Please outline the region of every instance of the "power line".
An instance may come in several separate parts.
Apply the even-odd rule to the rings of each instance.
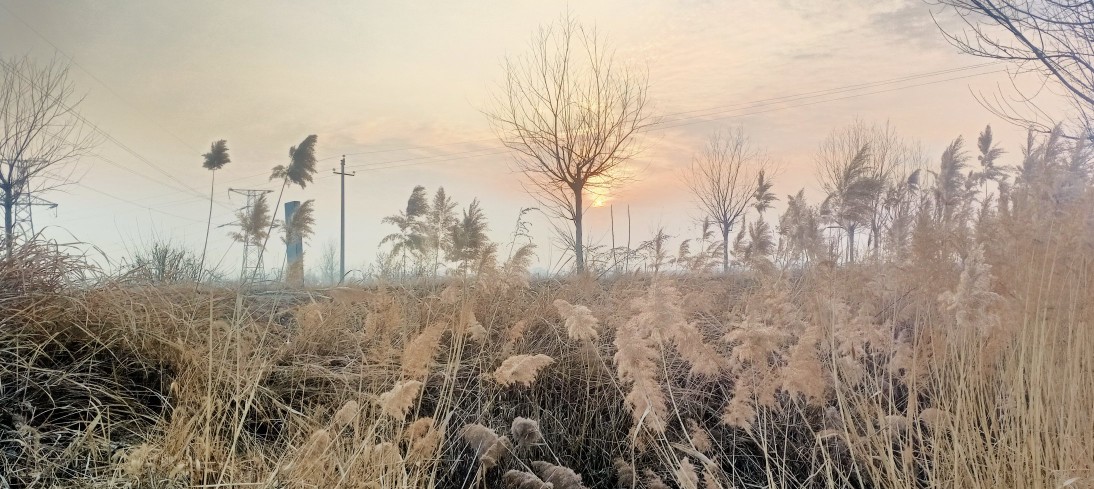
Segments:
[[[173,187],[169,184],[165,183],[150,176],[140,173],[113,160],[98,154],[92,155],[92,156],[112,166],[149,181],[171,188],[179,193],[189,193]],[[227,204],[216,199],[215,203],[224,208],[232,208]],[[200,195],[202,200],[206,199],[206,196]],[[190,201],[189,197],[186,201]]]
[[[997,73],[1002,73],[1004,70],[994,70],[961,76],[880,90],[849,95],[841,97],[818,100],[794,105],[773,107],[765,110],[728,115],[723,117],[707,118],[711,116],[730,111],[716,112],[693,117],[687,117],[660,122],[654,125],[658,129],[665,129],[722,120],[730,118],[741,117],[776,111],[809,106],[819,104],[902,90],[970,78]],[[761,104],[746,108],[760,108],[775,104]],[[682,121],[692,121],[675,124]]]
[[[678,118],[656,123],[648,130],[658,130],[678,127],[801,107],[871,95],[980,76],[998,72],[990,71],[873,91],[788,105],[770,107],[780,102],[797,101],[885,85],[984,67],[995,63],[984,63],[978,65],[919,73],[889,79],[832,88],[707,108],[672,113],[668,115],[689,114],[704,112],[708,113]],[[508,150],[496,147],[487,147],[464,151],[411,157],[360,164],[349,166],[364,171],[374,171],[437,163],[442,159],[447,161],[507,154]],[[429,149],[496,140],[490,138],[446,143],[352,153],[346,155],[376,154],[417,149]],[[100,157],[120,168],[165,186],[169,185]],[[264,173],[236,178],[228,182],[235,182],[260,176]],[[203,198],[207,198],[188,186],[191,194]],[[731,113],[754,108],[764,109],[758,111]],[[163,205],[172,205],[186,201],[173,201]],[[716,115],[730,113],[724,117],[709,118]],[[229,206],[218,201],[218,205],[229,209]],[[415,163],[403,164],[394,164],[411,161]],[[729,107],[740,107],[735,109],[725,110]],[[453,155],[467,155],[454,158]],[[143,207],[148,207],[132,202]],[[176,188],[180,192],[186,192]]]
[[[698,112],[717,111],[728,108],[772,102],[791,101],[850,91],[887,85],[900,82],[977,69],[1003,63],[998,61],[960,67],[917,73],[894,78],[819,90],[788,95],[778,96],[705,108],[662,114],[667,117]]]
[[[160,129],[191,150],[200,151],[181,138],[154,119],[140,112],[136,106],[128,101],[111,88],[111,87],[93,73],[80,64],[75,58],[63,50],[56,44],[32,25],[4,4],[0,4],[0,8],[2,8],[41,39],[47,43],[67,59],[75,66],[98,83],[117,99],[121,101],[153,123]]]
[[[422,149],[432,149],[440,147],[449,146],[469,144],[475,143],[496,141],[496,137],[473,140],[469,140],[435,144],[431,145],[415,146],[386,149],[351,153],[347,153],[340,156],[353,156],[391,152],[395,152]],[[316,161],[324,161],[340,157],[336,155],[322,158]]]
[[[914,73],[898,77],[835,87],[825,89],[778,96],[723,105],[668,113],[662,115],[668,117],[679,115],[711,111],[722,112],[722,109],[747,105],[762,104],[784,101],[791,101],[803,98],[811,98],[829,94],[840,93],[918,79],[976,69],[1001,64],[1001,62],[996,61],[961,67],[957,67]],[[497,141],[496,137],[459,141],[430,145],[413,146],[352,153],[346,153],[345,156],[350,156],[425,149],[434,149],[442,147],[476,143]],[[336,155],[323,158],[317,161],[324,161],[340,157]]]
[[[925,86],[940,83],[976,77],[1001,72],[995,70],[901,86],[880,90],[852,94],[841,97],[829,98],[788,105],[776,105],[777,103],[787,101],[799,101],[822,96],[847,92],[849,88],[860,89],[864,87],[882,86],[896,82],[923,78],[927,76],[965,71],[974,68],[980,68],[999,63],[985,63],[969,67],[939,70],[874,82],[858,84],[778,97],[774,97],[712,108],[678,112],[674,114],[691,113],[714,110],[710,113],[673,119],[653,124],[647,131],[661,130],[679,127],[802,107]],[[486,147],[472,150],[389,160],[346,166],[363,172],[399,168],[429,164],[462,159],[506,154],[510,151],[501,147]],[[741,108],[729,110],[715,110],[723,107],[742,106]],[[397,151],[393,150],[347,154],[365,154]],[[709,118],[713,115],[732,113],[723,117]],[[435,146],[419,146],[406,149],[421,148],[435,148]],[[756,108],[764,110],[731,113]],[[410,161],[419,161],[415,163],[403,164],[395,164]],[[318,180],[326,179],[329,175],[316,178]],[[232,181],[242,180],[252,177],[242,177]],[[483,140],[472,140],[463,143],[477,142]],[[455,155],[468,155],[455,158],[450,157]],[[449,143],[446,145],[455,145],[461,143]]]
[[[57,104],[64,109],[74,117],[85,124],[103,137],[134,157],[134,158],[182,186],[185,190],[170,186],[141,174],[138,175],[149,180],[169,187],[181,191],[188,191],[201,198],[204,198],[200,192],[186,184],[173,175],[158,167],[142,155],[123,143],[108,132],[92,122],[69,105],[58,99]],[[18,71],[14,65],[10,65],[4,60],[0,59],[0,65],[2,65],[11,73],[18,76],[35,87],[35,82],[24,74]]]
[[[91,187],[78,182],[77,181],[74,185],[81,187],[106,197],[126,203],[145,209],[152,212],[157,212],[168,216],[204,224],[205,222],[200,220],[175,214],[151,207],[143,205],[134,201],[117,196]]]
[[[377,165],[383,165],[407,161],[444,158],[455,155],[459,155],[500,149],[500,146],[495,146],[459,152],[417,156],[415,157],[405,158],[352,165],[347,165],[348,168],[362,169],[366,171]],[[229,180],[226,182],[236,182],[249,179],[266,174],[267,172],[258,174],[254,174]],[[347,156],[364,153],[346,153]],[[427,145],[420,148],[432,148]]]

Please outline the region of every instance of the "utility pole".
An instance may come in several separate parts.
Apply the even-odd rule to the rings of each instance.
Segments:
[[[341,170],[335,169],[333,173],[340,176],[341,182],[341,215],[340,238],[340,273],[338,283],[340,284],[344,281],[345,273],[345,176],[355,176],[355,172],[349,173],[345,173],[345,155],[342,155],[341,162]]]

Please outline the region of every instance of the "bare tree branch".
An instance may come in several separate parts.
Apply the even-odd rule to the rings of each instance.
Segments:
[[[694,158],[692,164],[684,174],[684,181],[698,201],[700,208],[718,226],[722,237],[723,271],[729,271],[729,235],[744,215],[756,194],[758,175],[766,170],[770,165],[768,158],[754,148],[741,128],[726,132],[717,132],[712,135],[704,151]]]
[[[576,269],[583,272],[585,263],[582,242],[584,214],[588,206],[584,199],[587,192],[618,186],[625,177],[622,171],[627,161],[637,153],[635,135],[651,124],[646,109],[648,83],[645,74],[616,65],[614,53],[606,49],[594,30],[585,28],[568,16],[554,24],[542,27],[531,43],[531,50],[525,57],[505,61],[506,77],[488,115],[503,144],[517,154],[517,164],[526,177],[526,187],[543,207],[550,209],[557,217],[573,222],[575,232],[574,249]]]
[[[7,256],[13,253],[15,223],[14,206],[29,192],[40,193],[55,189],[69,182],[72,164],[98,143],[74,109],[81,100],[68,76],[68,67],[56,60],[40,65],[25,57],[0,61],[0,70],[3,74],[0,83],[0,119],[4,128],[0,140],[0,204],[4,211],[4,240]]]
[[[934,0],[935,4],[948,7],[960,17],[964,25],[964,29],[948,31],[936,21],[947,40],[964,52],[980,57],[1009,61],[1017,66],[1017,72],[1037,72],[1047,79],[1053,80],[1067,92],[1074,104],[1082,133],[1078,137],[1094,138],[1089,128],[1094,104],[1094,2],[1068,3],[1038,0]],[[1017,115],[1007,103],[993,106],[994,111],[1026,126],[1034,125],[1050,131],[1054,124],[1035,124]]]

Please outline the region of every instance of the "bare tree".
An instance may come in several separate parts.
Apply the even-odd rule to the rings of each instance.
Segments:
[[[1088,126],[1094,114],[1094,3],[1088,1],[1030,0],[935,0],[936,4],[948,7],[960,17],[965,27],[948,31],[939,24],[940,29],[950,43],[967,53],[981,57],[1006,61],[1016,64],[1019,72],[1036,72],[1048,79],[1054,80],[1069,93],[1077,108],[1088,138],[1094,138]],[[1048,133],[1053,126],[1041,127]],[[997,112],[1007,111],[1005,107],[999,107]],[[1028,125],[1032,121],[1024,120],[1022,125]]]
[[[4,241],[7,257],[13,254],[16,223],[15,206],[29,193],[39,194],[56,188],[68,182],[72,164],[91,149],[98,142],[75,109],[81,100],[69,78],[68,67],[56,60],[40,65],[25,57],[5,60],[0,59],[0,69],[3,73],[0,83],[0,116],[4,130],[0,138],[0,200],[4,213]]]
[[[722,271],[728,271],[730,263],[729,252],[729,236],[742,218],[755,197],[760,174],[769,166],[769,160],[752,145],[741,128],[726,132],[716,132],[710,138],[704,151],[694,158],[691,165],[684,174],[684,181],[697,199],[702,211],[718,226],[722,239]]]
[[[336,241],[332,239],[327,241],[323,247],[321,256],[319,262],[318,272],[324,285],[335,285],[339,283],[339,254],[338,245]]]
[[[644,73],[621,66],[596,32],[567,17],[554,24],[542,27],[532,41],[527,57],[505,61],[506,79],[488,116],[504,145],[519,154],[518,164],[537,200],[557,217],[573,222],[574,231],[572,243],[577,271],[585,270],[583,219],[588,205],[586,193],[602,193],[621,182],[624,164],[636,154],[635,136],[650,124],[647,109],[648,80]]]

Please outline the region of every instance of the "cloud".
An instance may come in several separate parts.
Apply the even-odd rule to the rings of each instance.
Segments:
[[[889,44],[909,44],[921,48],[937,48],[945,44],[945,40],[939,30],[932,15],[932,9],[924,3],[918,0],[909,0],[892,8],[879,10],[868,17],[868,21],[873,33],[883,39],[887,40]],[[947,29],[957,26],[950,25],[953,19],[946,15],[934,15]]]

